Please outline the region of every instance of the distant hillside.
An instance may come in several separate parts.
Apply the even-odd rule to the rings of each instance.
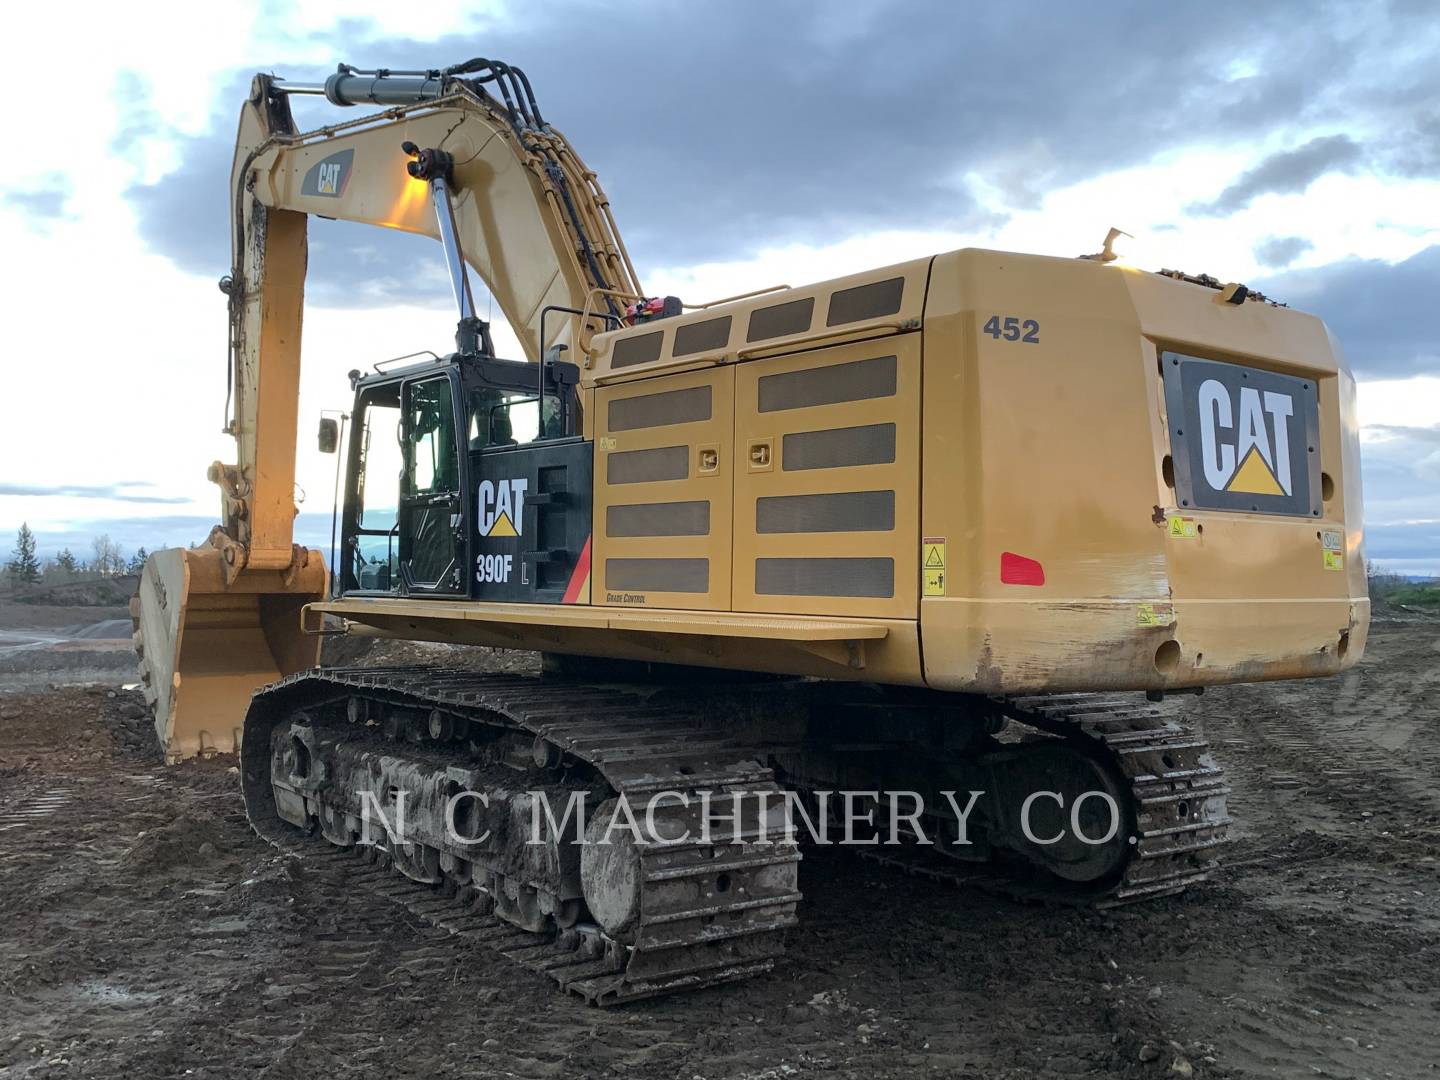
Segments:
[[[1433,579],[1417,581],[1400,575],[1382,574],[1373,576],[1368,580],[1373,609],[1378,613],[1390,611],[1440,616],[1440,582]]]
[[[139,574],[124,574],[115,576],[43,585],[30,585],[0,592],[0,597],[13,603],[55,606],[105,606],[126,605],[138,588]]]

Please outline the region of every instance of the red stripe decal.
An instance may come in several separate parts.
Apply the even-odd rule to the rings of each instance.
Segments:
[[[1001,583],[1032,586],[1043,586],[1045,582],[1044,570],[1041,562],[1010,552],[1001,553],[1000,571]]]
[[[566,604],[573,604],[577,602],[582,588],[590,573],[591,553],[591,538],[588,537],[578,559],[565,593],[562,602]]]

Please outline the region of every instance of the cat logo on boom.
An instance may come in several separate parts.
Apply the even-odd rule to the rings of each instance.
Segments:
[[[338,198],[343,196],[352,171],[354,156],[354,149],[347,149],[331,155],[312,166],[303,177],[300,193],[305,196],[318,196],[330,198]]]

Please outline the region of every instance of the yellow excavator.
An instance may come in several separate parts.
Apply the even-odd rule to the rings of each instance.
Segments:
[[[780,286],[700,305],[643,292],[597,177],[544,117],[520,69],[480,59],[436,71],[339,70],[320,85],[256,76],[240,119],[231,183],[230,384],[237,463],[209,468],[222,493],[221,523],[202,547],[153,554],[132,605],[144,686],[168,760],[239,752],[247,813],[259,833],[278,841],[369,848],[421,888],[450,892],[500,949],[593,1003],[619,1002],[748,977],[773,966],[799,901],[794,817],[874,828],[864,854],[909,870],[1047,902],[1113,905],[1173,894],[1204,877],[1227,832],[1224,773],[1166,696],[1220,684],[1329,675],[1357,662],[1368,627],[1354,383],[1323,323],[1235,284],[1173,272],[1137,272],[1102,254],[1073,260],[967,248],[801,287]],[[319,448],[345,456],[332,561],[293,543],[294,482],[307,214],[424,234],[440,240],[458,310],[455,350],[353,372],[348,429],[322,419]],[[542,652],[545,671],[534,677],[415,667],[316,668],[321,639],[333,632]],[[467,265],[487,284],[526,357],[499,359],[473,300]],[[289,105],[304,94],[378,111],[302,134]],[[704,828],[715,796],[735,800],[734,833],[721,841]],[[609,842],[618,806],[644,804],[649,829]],[[530,836],[541,803],[579,809]],[[369,837],[372,809],[388,828]]]

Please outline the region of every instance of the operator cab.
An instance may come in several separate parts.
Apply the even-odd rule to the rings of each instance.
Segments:
[[[336,595],[425,597],[520,602],[560,602],[575,573],[590,533],[591,448],[582,438],[575,365],[554,361],[541,365],[459,353],[435,361],[351,376],[356,394],[348,443],[343,500],[339,515],[339,549],[331,553]]]

